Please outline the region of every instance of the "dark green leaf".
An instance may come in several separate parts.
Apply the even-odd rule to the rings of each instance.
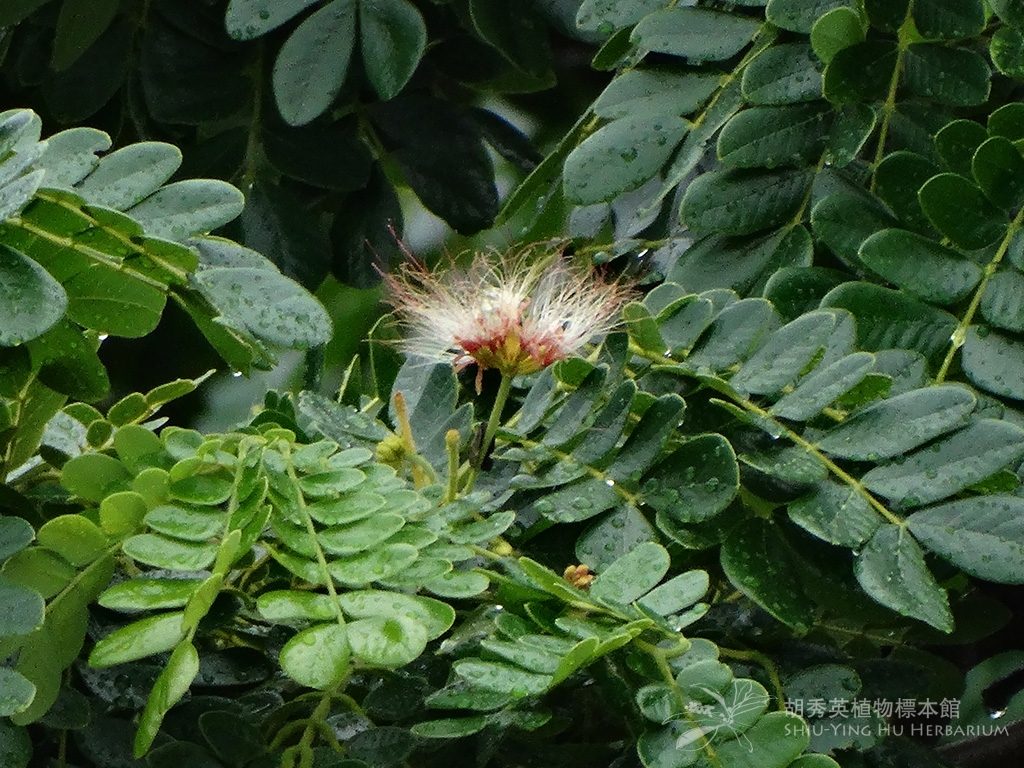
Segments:
[[[995,332],[984,326],[973,325],[967,329],[965,340],[961,352],[961,364],[965,373],[970,381],[989,392],[1019,400],[1024,400],[1024,344],[1017,339],[1001,333]]]
[[[651,542],[646,542],[639,545],[601,572],[592,584],[590,590],[591,596],[596,599],[625,604],[631,603],[640,598],[657,586],[668,571],[670,560],[668,552],[661,545]]]
[[[917,193],[924,183],[939,172],[938,167],[929,159],[911,152],[899,151],[888,154],[876,168],[874,178],[876,194],[902,221],[915,229],[929,231],[931,226],[924,214]]]
[[[946,498],[991,475],[1024,455],[1024,430],[1007,422],[990,419],[983,419],[972,423],[962,430],[896,461],[873,469],[863,476],[861,482],[869,490],[905,507],[923,505]]]
[[[922,543],[960,568],[979,578],[999,583],[1010,584],[1024,583],[1024,500],[1014,496],[989,496],[956,501],[919,512],[907,518],[907,526]]]
[[[688,441],[653,468],[645,477],[641,486],[644,502],[655,510],[684,523],[699,523],[723,511],[731,502],[739,489],[739,469],[731,445],[721,435],[713,434],[698,437]]]
[[[975,179],[986,196],[996,205],[1005,209],[1017,209],[1024,201],[1024,158],[1009,139],[996,136],[983,143],[975,152],[972,162],[972,171]]]
[[[964,423],[976,404],[976,397],[967,387],[953,384],[943,384],[911,391],[883,401],[858,412],[830,430],[817,441],[819,447],[830,454],[844,458],[873,461],[900,455]]]
[[[55,71],[65,70],[79,58],[85,50],[93,44],[110,24],[119,10],[120,4],[119,0],[63,0],[58,18],[51,61],[51,65]]]
[[[804,595],[796,571],[788,553],[789,546],[775,525],[759,517],[747,521],[726,540],[721,551],[721,565],[729,580],[745,594],[782,622],[799,629],[808,627],[813,619],[812,607]]]
[[[851,7],[838,7],[820,17],[811,29],[811,44],[816,55],[826,63],[830,62],[837,52],[865,40],[865,29],[859,13]]]
[[[792,169],[770,171],[720,170],[704,174],[690,183],[682,204],[680,215],[683,222],[695,230],[710,230],[732,235],[748,234],[782,224],[791,219],[804,202],[811,178],[807,171]]]
[[[848,0],[769,0],[766,9],[766,16],[771,23],[783,29],[806,34],[811,32],[814,22],[824,14],[837,7],[849,7],[852,3]]]
[[[982,57],[972,51],[960,48],[924,43],[909,46],[904,56],[905,78],[908,87],[919,96],[931,99],[940,104],[955,106],[972,106],[984,103],[988,98],[990,86],[990,73],[989,66]]]
[[[493,46],[514,66],[535,78],[546,78],[551,71],[552,57],[545,26],[528,0],[511,0],[511,2],[493,3],[486,0],[476,0],[469,5],[473,23],[480,36]]]
[[[273,68],[273,92],[281,115],[288,124],[295,126],[307,124],[327,109],[341,88],[346,76],[356,36],[356,5],[354,0],[333,0],[305,19],[291,35],[280,49]]]
[[[720,77],[711,73],[691,72],[682,74],[652,69],[632,69],[617,77],[608,85],[595,102],[593,107],[594,113],[600,117],[612,120],[640,115],[684,115],[695,111],[710,98],[720,85]]]
[[[913,6],[913,19],[917,30],[925,39],[960,40],[975,37],[983,31],[986,21],[986,12],[982,0],[933,0],[932,2],[918,3]]]
[[[823,93],[830,102],[841,105],[862,102],[882,101],[885,97],[898,59],[896,43],[882,40],[867,40],[838,51],[825,70],[823,81]]]
[[[1024,79],[1024,35],[1016,28],[1008,26],[1003,26],[994,33],[990,42],[989,53],[993,63],[999,72],[1018,80]]]
[[[934,143],[939,155],[949,170],[968,178],[972,176],[972,159],[975,152],[990,136],[983,126],[971,120],[956,120],[949,123],[935,134]]]
[[[230,0],[225,15],[225,24],[228,32],[234,39],[247,40],[260,36],[284,23],[317,0]]]
[[[927,301],[943,305],[955,303],[970,294],[982,279],[982,270],[977,264],[964,258],[960,253],[923,236],[902,229],[883,229],[867,239],[860,248],[860,258],[869,267],[886,280]]]
[[[894,348],[919,351],[926,356],[932,356],[946,347],[957,324],[956,318],[946,312],[925,304],[902,293],[864,282],[849,282],[841,285],[829,292],[822,300],[822,306],[842,307],[851,312],[856,320],[858,345],[865,350],[874,351]]]
[[[498,211],[497,192],[494,185],[494,169],[479,133],[472,122],[445,102],[425,95],[403,95],[392,100],[374,105],[371,116],[384,136],[387,147],[400,167],[407,182],[427,208],[445,220],[460,233],[470,235],[490,226]]]
[[[724,127],[719,135],[717,149],[719,158],[726,167],[745,168],[759,167],[772,168],[779,165],[801,165],[816,159],[820,155],[825,139],[825,128],[828,112],[820,106],[811,104],[770,107],[752,107],[738,113]]]
[[[828,366],[820,367],[802,379],[794,390],[788,393],[773,405],[770,411],[775,416],[796,421],[805,421],[818,414],[838,398],[858,385],[873,368],[875,361],[874,356],[865,352],[858,352],[842,358]]]
[[[67,303],[67,296],[59,283],[36,262],[5,245],[0,244],[0,346],[15,346],[42,335],[63,316]]]
[[[359,31],[363,64],[368,78],[382,100],[391,99],[402,90],[414,72],[425,50],[427,31],[423,19],[416,7],[405,0],[359,0]]]
[[[832,544],[849,547],[858,547],[870,538],[881,522],[864,493],[848,486],[841,486],[832,482],[821,482],[811,495],[791,503],[788,510],[790,519],[815,536]]]
[[[992,275],[985,287],[979,307],[981,316],[993,326],[1016,332],[1024,332],[1024,275],[1016,271],[1007,270]]]
[[[748,45],[760,28],[758,20],[743,16],[690,7],[674,7],[654,12],[646,17],[635,27],[630,39],[644,50],[686,57],[692,62],[719,61],[730,58]]]
[[[587,32],[597,32],[607,35],[615,30],[634,25],[648,14],[664,7],[664,0],[600,0],[584,0],[579,8],[575,21],[580,30]]]
[[[636,188],[656,176],[688,129],[685,122],[673,115],[658,116],[645,114],[616,120],[604,126],[572,151],[565,160],[564,175],[564,188],[566,196],[572,201],[583,204],[612,200],[623,192]]]
[[[822,91],[822,81],[821,74],[816,67],[816,60],[810,45],[803,43],[791,43],[770,47],[748,64],[743,73],[742,82],[743,95],[751,104],[778,105],[820,99]]]
[[[861,552],[855,563],[855,573],[858,581],[868,594],[882,604],[904,615],[921,620],[944,632],[952,632],[953,624],[946,593],[936,582],[926,565],[920,547],[904,527],[886,524],[878,529]]]

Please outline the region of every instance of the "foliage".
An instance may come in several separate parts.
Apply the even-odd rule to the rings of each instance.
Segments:
[[[79,126],[40,141],[39,119],[26,110],[0,114],[0,339],[4,465],[0,506],[0,753],[10,765],[167,766],[185,760],[206,766],[591,765],[804,767],[975,764],[958,740],[986,723],[1016,723],[1023,715],[1011,612],[1024,579],[1021,478],[1024,384],[1024,175],[1020,60],[1024,18],[1015,3],[976,0],[677,3],[655,0],[511,3],[380,0],[135,4],[20,1],[6,5],[7,71],[69,123],[121,101],[142,140],[165,131],[245,187],[246,198],[222,180],[171,180],[181,159],[173,145],[144,140],[112,152],[105,133]],[[396,211],[396,183],[464,233],[515,221],[525,242],[569,234],[577,254],[639,280],[619,331],[551,367],[466,373],[395,353],[383,321],[333,398],[311,391],[271,396],[238,430],[208,435],[153,419],[159,407],[201,383],[184,379],[107,404],[101,336],[150,333],[170,296],[237,371],[270,366],[276,347],[317,348],[332,334],[322,307],[254,250],[208,233],[223,225],[310,288],[328,271],[360,285]],[[553,85],[555,61],[545,25],[571,17],[609,83],[563,139],[499,207],[484,141],[527,171],[537,159],[528,141],[494,114],[473,106],[476,93],[509,94]],[[890,733],[881,701],[958,701],[939,721],[950,729],[938,749]],[[70,84],[86,82],[95,101],[69,99]],[[28,55],[52,38],[48,63]],[[811,699],[831,709],[790,712]]]

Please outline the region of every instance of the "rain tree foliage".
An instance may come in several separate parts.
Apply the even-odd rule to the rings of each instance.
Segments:
[[[1024,657],[1003,631],[1024,578],[1024,275],[1024,10],[1005,0],[825,0],[508,2],[371,0],[95,3],[17,0],[3,4],[7,75],[63,123],[118,106],[143,139],[112,152],[108,134],[85,126],[43,135],[32,111],[0,113],[0,717],[3,765],[351,768],[446,764],[738,768],[983,765],[985,744],[961,742],[974,728],[1024,719],[1019,679]],[[524,240],[570,235],[578,253],[642,278],[618,330],[588,352],[516,381],[499,405],[495,446],[480,445],[496,382],[398,356],[383,326],[334,397],[311,391],[277,395],[236,431],[208,435],[162,422],[157,409],[201,383],[184,379],[110,403],[99,348],[105,335],[142,336],[153,330],[169,297],[182,307],[232,368],[270,367],[278,347],[315,348],[332,335],[324,310],[288,274],[314,287],[328,269],[357,284],[395,211],[398,183],[464,233],[515,220]],[[487,143],[528,170],[537,158],[527,141],[494,114],[471,106],[466,87],[493,94],[545,89],[554,79],[547,24],[596,45],[592,65],[609,83],[572,129],[498,209]],[[950,729],[940,745],[895,734],[879,701],[957,702],[914,723]],[[206,167],[244,187],[184,177]],[[279,266],[247,247],[208,233],[224,225]],[[817,699],[825,710],[787,711]]]

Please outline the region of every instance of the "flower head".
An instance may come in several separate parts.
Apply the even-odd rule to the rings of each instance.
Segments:
[[[403,345],[408,353],[435,359],[449,359],[458,370],[476,363],[479,372],[492,367],[506,376],[534,373],[579,351],[593,336],[609,331],[616,325],[618,313],[630,291],[619,283],[605,281],[593,273],[574,269],[560,253],[530,264],[528,253],[498,258],[479,253],[467,270],[452,269],[435,277],[420,264],[406,263],[397,276],[386,277],[392,303],[409,332]]]

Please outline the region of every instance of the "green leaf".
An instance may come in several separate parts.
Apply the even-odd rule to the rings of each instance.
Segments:
[[[888,154],[876,168],[874,178],[876,195],[905,223],[915,230],[929,231],[931,226],[924,214],[918,198],[917,192],[926,181],[939,172],[937,165],[927,158],[908,151],[899,151]]]
[[[1005,209],[1017,209],[1024,201],[1024,158],[1010,140],[1004,137],[994,136],[983,143],[976,151],[972,160],[972,168],[973,176],[984,193],[995,205]]]
[[[217,553],[217,546],[206,543],[197,543],[174,540],[158,535],[146,533],[133,536],[126,540],[123,545],[124,552],[137,561],[159,568],[192,571],[204,569],[212,565]]]
[[[54,70],[59,72],[67,69],[96,41],[112,22],[121,6],[119,0],[64,0],[58,16],[52,52],[51,65]]]
[[[159,322],[166,300],[166,295],[156,287],[142,282],[128,273],[102,264],[95,264],[78,273],[64,284],[68,295],[67,317],[83,326],[104,333],[133,338],[141,337],[153,331]]]
[[[864,475],[861,481],[866,488],[903,506],[918,506],[940,500],[982,480],[1024,456],[1024,430],[1008,422],[982,418],[960,431],[893,463],[875,468]]]
[[[545,81],[552,77],[552,56],[546,27],[538,18],[535,10],[529,0],[514,0],[500,4],[487,2],[483,0],[475,0],[469,7],[474,28],[481,37],[498,51],[510,64],[531,77]]]
[[[689,358],[690,363],[697,366],[707,366],[714,370],[726,369],[747,358],[758,348],[765,337],[775,331],[781,324],[771,304],[761,299],[743,299],[727,306],[717,317],[701,338],[695,351]]]
[[[830,345],[831,339],[841,320],[850,318],[828,309],[811,312],[789,323],[773,333],[767,340],[730,380],[730,385],[738,390],[759,394],[772,394],[780,392],[818,362]]]
[[[953,40],[961,40],[977,36],[984,30],[986,22],[985,6],[982,0],[935,0],[932,2],[915,4],[912,11],[914,23],[918,32],[926,39]]]
[[[769,409],[772,415],[795,421],[806,421],[819,413],[840,397],[858,385],[873,369],[875,362],[874,356],[865,352],[858,352],[844,357],[829,365],[819,367],[800,381],[795,389],[782,397]]]
[[[680,216],[684,224],[696,230],[709,230],[733,235],[748,234],[783,224],[793,217],[804,201],[811,178],[807,171],[796,169],[775,170],[716,170],[702,175],[689,184],[682,204]]]
[[[949,123],[936,133],[934,140],[935,147],[944,164],[952,171],[970,179],[972,174],[972,159],[975,152],[989,137],[988,132],[979,124],[970,120],[956,120]]]
[[[632,506],[624,505],[603,517],[580,535],[576,542],[575,551],[578,562],[587,564],[593,571],[600,572],[641,543],[655,540],[654,531],[650,523]]]
[[[880,229],[897,226],[897,222],[887,210],[870,197],[845,191],[828,194],[813,207],[811,221],[815,236],[823,242],[842,260],[855,268],[860,267],[859,250],[862,242]]]
[[[981,282],[982,268],[965,258],[958,252],[923,236],[904,230],[891,228],[882,230],[868,238],[861,246],[859,256],[865,264],[886,280],[929,302],[946,305],[961,301]]]
[[[516,698],[541,694],[548,688],[551,676],[527,672],[505,664],[469,659],[462,659],[453,663],[453,670],[460,677],[475,687],[498,693],[504,693]]]
[[[104,607],[114,610],[127,611],[154,610],[184,607],[204,580],[198,579],[169,579],[133,578],[111,586],[99,596],[98,603]]]
[[[1007,224],[1004,214],[986,200],[981,191],[973,183],[956,173],[944,173],[933,177],[924,184],[919,192],[920,203],[926,215],[936,229],[956,245],[967,250],[974,250],[989,245],[1004,235]]]
[[[346,627],[338,624],[323,624],[299,632],[287,642],[281,650],[279,660],[282,670],[291,678],[301,685],[321,690],[330,689],[343,679],[349,667],[350,649]]]
[[[398,668],[410,663],[420,656],[425,649],[428,636],[426,628],[416,620],[407,616],[401,615],[391,617],[377,616],[358,620],[347,624],[349,642],[352,653],[364,663],[373,667]]]
[[[805,43],[789,43],[770,47],[750,62],[743,72],[742,83],[743,96],[749,103],[763,105],[777,105],[816,100],[822,96],[822,80],[820,72],[816,68],[816,59],[811,46]]]
[[[684,115],[693,112],[702,106],[720,86],[720,76],[711,73],[691,72],[682,74],[658,70],[632,69],[615,78],[594,102],[593,111],[599,117],[612,120],[639,115]]]
[[[94,561],[107,549],[108,543],[107,537],[97,525],[84,517],[73,513],[52,518],[38,530],[37,537],[39,544],[58,553],[74,566],[82,566]]]
[[[731,444],[722,435],[710,434],[689,440],[653,468],[645,477],[641,485],[641,491],[645,503],[656,511],[669,516],[683,523],[700,523],[724,510],[731,503],[739,488],[739,469]]]
[[[19,517],[5,515],[0,518],[0,563],[12,555],[28,546],[36,536],[31,524]]]
[[[3,765],[12,768],[29,768],[33,755],[33,747],[32,740],[29,734],[24,728],[2,720],[0,724],[0,759]]]
[[[639,187],[657,174],[687,131],[687,123],[673,115],[656,116],[645,114],[615,120],[601,128],[573,150],[565,160],[564,172],[564,191],[569,200],[582,204],[589,204],[613,199],[623,192]]]
[[[840,51],[865,40],[865,30],[859,13],[851,7],[838,7],[821,16],[813,25],[810,38],[815,55],[827,64]]]
[[[788,712],[771,712],[760,719],[739,738],[728,741],[716,747],[716,755],[723,768],[780,768],[797,765],[800,761],[793,762],[805,749],[809,741],[809,730],[804,720],[796,715]]]
[[[1024,500],[1014,496],[988,496],[955,501],[918,512],[906,519],[908,528],[924,545],[965,571],[979,578],[1003,584],[1024,584]]]
[[[367,76],[382,101],[391,99],[403,89],[413,74],[425,50],[427,31],[422,17],[416,7],[405,0],[359,0],[359,29],[362,59]]]
[[[348,592],[339,595],[339,601],[345,613],[355,618],[383,617],[394,616],[404,617],[414,621],[426,630],[428,640],[436,639],[445,633],[455,621],[455,611],[448,604],[426,597],[374,590]]]
[[[288,21],[310,5],[314,4],[317,0],[230,0],[226,9],[224,21],[229,35],[238,40],[249,40],[262,35]]]
[[[5,245],[0,244],[0,347],[16,346],[43,334],[62,318],[67,304],[67,297],[63,288],[49,273],[33,260]]]
[[[834,8],[851,6],[850,0],[769,0],[766,9],[766,17],[772,24],[789,31],[809,34],[816,20]]]
[[[707,593],[709,586],[709,577],[705,571],[693,570],[678,575],[641,597],[639,601],[642,605],[660,615],[665,616],[677,613],[691,606],[699,600]]]
[[[647,542],[639,545],[623,557],[617,560],[597,577],[591,586],[590,595],[595,599],[625,604],[635,601],[657,586],[667,572],[670,564],[670,557],[664,548],[654,542]]]
[[[369,549],[385,541],[405,526],[405,519],[400,514],[378,513],[360,521],[346,525],[324,529],[317,536],[324,550],[335,555],[352,555]]]
[[[327,109],[339,91],[346,77],[356,36],[356,5],[354,0],[333,0],[305,19],[289,37],[281,48],[275,61],[272,78],[274,96],[282,117],[291,126],[307,124]]]
[[[991,331],[986,326],[974,325],[967,329],[964,344],[961,350],[961,366],[968,379],[976,385],[989,392],[1019,400],[1024,400],[1024,343],[1007,335]]]
[[[488,724],[487,716],[480,715],[461,718],[452,718],[420,722],[415,724],[410,728],[410,732],[419,737],[431,739],[453,739],[466,737],[479,732]]]
[[[246,268],[208,268],[195,275],[196,282],[226,319],[240,324],[257,336],[277,345],[295,348],[305,348],[322,344],[330,340],[332,328],[330,319],[322,305],[297,283],[275,271]]]
[[[867,40],[839,50],[826,67],[823,78],[823,94],[833,104],[841,105],[884,100],[898,60],[897,45],[893,42],[882,40]]]
[[[860,282],[847,282],[833,289],[821,301],[822,306],[840,307],[852,312],[856,321],[858,346],[869,351],[892,349],[915,350],[929,357],[945,349],[957,324],[956,318],[944,311],[930,306],[903,293],[872,284]]]
[[[418,557],[418,549],[408,544],[386,544],[380,548],[358,554],[352,557],[332,562],[329,568],[332,576],[338,581],[347,585],[359,585],[388,578],[401,571],[412,563]]]
[[[988,98],[990,87],[990,69],[984,58],[971,51],[960,48],[925,43],[910,45],[904,55],[905,81],[909,89],[919,96],[933,100],[937,103],[961,107],[983,104]]]
[[[130,216],[145,227],[147,234],[156,237],[183,242],[194,236],[208,233],[235,219],[242,212],[245,200],[241,192],[226,182],[209,179],[189,179],[164,186],[152,195],[128,210]]]
[[[35,686],[26,678],[14,670],[4,667],[0,667],[0,717],[9,717],[25,710],[31,703],[36,691]],[[9,744],[5,743],[5,738],[0,735],[0,758],[5,758],[4,751],[9,748]],[[14,761],[16,757],[7,753],[6,759]],[[15,766],[20,765],[16,762],[6,763]],[[10,727],[1,725],[0,728]],[[21,764],[27,766],[27,762]]]
[[[44,618],[44,601],[38,592],[14,582],[0,574],[0,637],[27,635],[42,626]]]
[[[760,28],[760,22],[749,17],[690,7],[675,7],[656,11],[642,19],[633,30],[629,39],[643,50],[685,57],[692,62],[719,61],[730,58],[748,45]]]
[[[424,588],[441,597],[456,599],[473,597],[485,591],[490,586],[490,581],[484,574],[470,571],[452,570],[437,578],[424,584]]]
[[[747,596],[781,621],[799,630],[808,628],[813,620],[813,607],[803,593],[798,573],[789,556],[790,547],[774,523],[758,518],[747,520],[727,538],[722,547],[720,555],[722,568],[731,582]]]
[[[845,167],[858,158],[864,146],[873,133],[877,122],[876,110],[867,105],[857,104],[847,106],[841,109],[834,119],[826,141],[824,156],[825,162],[836,167]]]
[[[131,476],[122,463],[111,457],[99,453],[94,454],[86,454],[70,459],[62,468],[61,483],[68,491],[84,499],[98,503],[108,494],[118,491],[128,490]]]
[[[109,667],[171,650],[180,642],[183,636],[182,627],[182,612],[173,612],[149,617],[132,623],[113,632],[97,642],[89,657],[89,664],[95,667]]]
[[[874,461],[900,455],[964,423],[976,405],[976,397],[967,387],[953,384],[943,384],[914,390],[878,403],[858,412],[829,431],[817,441],[819,448],[835,456],[862,461]]]
[[[120,149],[102,158],[94,170],[74,190],[92,205],[124,210],[138,203],[155,191],[175,173],[182,160],[181,152],[172,145],[160,142],[139,142]]]
[[[811,495],[793,502],[789,505],[788,512],[790,519],[813,535],[832,544],[854,548],[859,546],[869,539],[882,522],[870,504],[864,493],[851,487],[830,482],[820,482]]]
[[[9,558],[4,565],[3,573],[8,579],[38,592],[44,599],[52,597],[65,589],[76,575],[76,569],[63,558],[47,549],[39,548],[30,548],[22,551]]]
[[[944,632],[953,631],[953,621],[946,594],[928,570],[921,549],[905,528],[896,525],[884,524],[878,528],[855,561],[855,574],[858,581],[868,594],[882,604],[904,615],[921,620]]]
[[[1024,27],[1024,8],[1018,0],[989,0],[989,5],[998,17],[1007,23],[1016,27]]]
[[[200,663],[198,654],[192,642],[183,642],[176,647],[156,681],[139,721],[134,744],[134,751],[136,755],[144,754],[149,749],[156,737],[165,714],[186,694],[199,671]]]
[[[1019,272],[1007,270],[992,275],[985,287],[979,307],[980,315],[993,326],[1016,332],[1024,332],[1024,277]]]
[[[617,29],[631,27],[647,15],[664,7],[664,0],[608,0],[584,0],[578,10],[575,21],[578,28],[585,32],[596,32],[606,35]]]
[[[1017,80],[1024,79],[1024,36],[1016,27],[1004,26],[995,31],[990,41],[989,54],[992,61],[998,71]]]
[[[719,135],[717,149],[719,158],[725,166],[736,168],[773,168],[780,165],[802,165],[818,158],[825,140],[825,126],[829,113],[817,103],[779,106],[752,107],[738,113],[724,127]]]

